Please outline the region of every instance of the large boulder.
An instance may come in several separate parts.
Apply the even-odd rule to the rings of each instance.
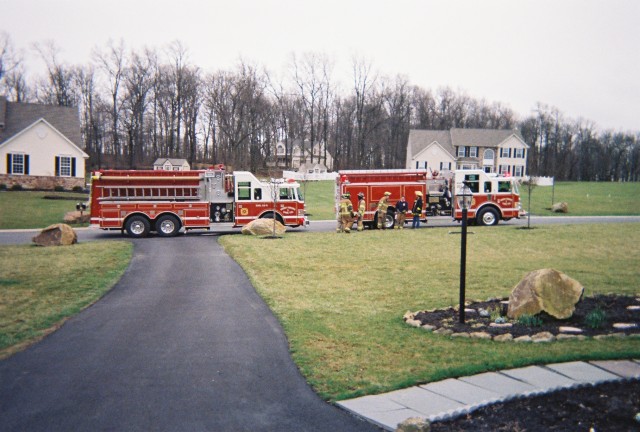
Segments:
[[[274,223],[275,225],[275,235],[283,235],[286,231],[286,227],[276,220],[271,218],[264,218],[260,219],[256,219],[245,226],[241,229],[242,234],[262,236],[263,235],[274,235]]]
[[[55,224],[49,226],[44,229],[36,236],[32,238],[33,243],[39,246],[62,246],[76,244],[77,242],[77,234],[69,225],[63,224]]]
[[[511,319],[516,319],[524,314],[535,315],[542,311],[558,319],[567,319],[573,315],[576,303],[580,300],[584,290],[582,284],[559,271],[552,269],[543,269],[529,272],[513,290],[509,298],[507,316]]]
[[[565,202],[560,202],[552,205],[552,212],[557,213],[568,213],[568,204]]]

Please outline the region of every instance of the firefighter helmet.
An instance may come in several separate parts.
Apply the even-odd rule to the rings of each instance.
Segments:
[[[358,193],[358,198],[362,198],[360,199],[364,198],[364,194],[365,193],[362,192]]]

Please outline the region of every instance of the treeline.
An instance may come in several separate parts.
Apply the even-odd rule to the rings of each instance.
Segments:
[[[241,61],[234,69],[205,72],[189,61],[187,49],[179,42],[171,43],[165,51],[126,49],[123,43],[97,48],[86,65],[69,65],[60,61],[56,47],[50,44],[35,47],[46,66],[46,75],[29,80],[23,61],[6,34],[0,34],[0,86],[11,101],[77,106],[80,112],[85,149],[90,156],[89,167],[149,168],[157,157],[186,158],[192,165],[222,163],[240,169],[263,172],[274,163],[276,143],[284,142],[289,162],[294,142],[301,142],[306,150],[316,146],[322,150],[308,162],[326,162],[327,152],[334,158],[334,169],[404,168],[409,129],[492,128],[519,129],[530,148],[528,164],[530,175],[555,176],[558,180],[611,180],[638,181],[640,174],[640,132],[599,131],[590,121],[566,119],[557,109],[539,105],[534,115],[522,118],[505,105],[475,99],[449,88],[425,89],[412,85],[402,76],[380,77],[366,61],[354,59],[350,84],[342,87],[334,80],[331,59],[315,53],[292,57],[287,76],[279,77],[259,66]]]

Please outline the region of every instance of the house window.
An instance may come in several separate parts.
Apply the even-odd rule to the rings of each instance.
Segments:
[[[500,151],[500,157],[503,158],[510,158],[511,156],[511,148],[501,148]]]
[[[483,160],[485,161],[489,161],[493,162],[494,156],[494,152],[492,149],[488,149],[484,151]]]
[[[471,157],[476,158],[478,155],[478,147],[469,147],[469,157]]]
[[[499,173],[500,175],[504,175],[510,172],[509,169],[509,165],[500,165],[499,168]]]
[[[524,148],[518,148],[514,150],[514,157],[517,158],[525,158],[525,155]]]
[[[522,177],[523,175],[523,166],[516,166],[518,165],[514,166],[514,171],[513,175],[516,177]]]
[[[25,154],[16,153],[12,154],[7,154],[7,174],[16,174],[25,175],[29,174],[29,156]]]
[[[462,146],[459,146],[458,149],[457,153],[457,157],[465,157],[465,155],[466,147]]]
[[[57,175],[63,177],[71,177],[72,175],[72,158],[68,156],[59,156],[58,159],[58,163],[59,165]]]
[[[440,171],[445,170],[451,170],[451,162],[440,162]]]

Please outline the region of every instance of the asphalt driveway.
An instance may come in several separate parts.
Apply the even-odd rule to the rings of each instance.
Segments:
[[[280,326],[237,264],[226,255],[213,236],[182,236],[172,239],[153,238],[136,241],[133,261],[119,283],[100,301],[66,323],[62,328],[31,348],[0,362],[0,430],[5,431],[367,431],[378,429],[323,401],[310,389],[290,358],[286,339]]]

